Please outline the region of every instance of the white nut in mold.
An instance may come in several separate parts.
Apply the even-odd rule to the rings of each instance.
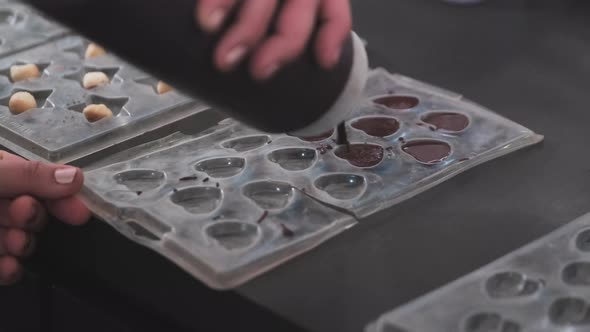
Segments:
[[[90,43],[87,48],[85,52],[85,58],[87,59],[97,57],[106,54],[106,50],[100,46],[95,43]]]
[[[20,114],[34,108],[37,108],[37,103],[35,97],[31,93],[22,91],[23,92],[18,92],[12,95],[9,101],[9,110],[14,114]]]
[[[40,77],[40,71],[37,65],[33,64],[25,64],[23,65],[15,65],[11,66],[10,71],[10,77],[13,82],[17,82]]]
[[[89,72],[83,76],[83,87],[87,89],[89,89],[102,85],[109,84],[110,82],[109,78],[108,77],[105,73],[101,72]]]

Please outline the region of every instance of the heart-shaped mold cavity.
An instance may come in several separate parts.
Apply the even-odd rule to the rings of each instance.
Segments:
[[[270,137],[265,135],[255,136],[243,137],[227,141],[222,144],[223,148],[231,149],[237,152],[244,152],[256,149],[265,145],[270,142]]]
[[[561,326],[573,326],[590,325],[590,312],[588,304],[584,299],[573,297],[566,297],[555,300],[551,305],[549,309],[549,318],[553,324]]]
[[[384,154],[384,150],[381,146],[372,144],[352,144],[348,145],[340,145],[335,151],[336,156],[347,161],[354,166],[363,168],[367,168],[376,166],[383,160]]]
[[[216,178],[228,178],[234,176],[238,174],[244,169],[245,165],[245,159],[237,157],[224,157],[220,158],[217,158],[205,160],[200,162],[195,165],[195,170],[205,173],[211,177]]]
[[[394,134],[398,131],[400,127],[400,123],[396,119],[388,117],[366,117],[354,121],[351,125],[354,129],[360,130],[364,132],[370,136],[381,137],[385,137],[390,136]]]
[[[586,252],[590,252],[590,228],[579,233],[576,238],[576,247],[581,251]]]
[[[15,10],[4,8],[0,8],[0,25],[16,25],[20,23],[24,20],[25,16],[22,13],[14,11]]]
[[[161,186],[165,179],[165,175],[163,172],[155,170],[129,170],[117,174],[113,177],[118,184],[126,186],[130,191],[140,193],[148,191],[153,190]]]
[[[530,280],[527,276],[519,272],[508,271],[510,272],[503,272],[495,274],[487,280],[485,285],[486,291],[491,298],[515,298],[530,295],[536,293],[542,286],[542,282]]]
[[[291,171],[301,171],[310,168],[316,160],[316,151],[312,149],[304,148],[286,148],[284,149],[276,150],[272,152],[268,155],[268,159],[273,162],[278,164],[284,169]]]
[[[502,316],[496,313],[477,313],[470,316],[465,322],[463,330],[465,332],[520,332],[522,327],[518,324],[509,320],[505,320]]]
[[[451,146],[447,143],[442,141],[434,140],[416,140],[405,143],[402,147],[403,151],[411,156],[418,161],[422,163],[429,164],[435,164],[447,159],[451,152]]]
[[[288,205],[293,196],[293,187],[288,183],[273,181],[263,181],[259,182],[255,182],[245,185],[243,189],[243,194],[257,204],[261,208],[265,210],[282,209]]]
[[[304,141],[311,142],[317,142],[322,141],[328,139],[333,136],[334,132],[334,129],[333,129],[319,135],[311,136],[294,136]]]
[[[562,278],[565,283],[574,286],[590,286],[590,262],[575,262],[567,265],[562,271]]]
[[[228,221],[213,224],[207,227],[205,233],[206,231],[207,236],[213,239],[221,246],[225,249],[230,251],[233,250],[237,250],[247,248],[254,244],[259,236],[259,228],[254,225],[240,222]]]
[[[353,199],[361,195],[365,189],[365,177],[353,174],[332,174],[319,177],[314,184],[317,188],[327,193],[333,198],[341,200],[346,200]]]
[[[466,115],[458,113],[452,112],[434,112],[426,115],[422,117],[422,121],[429,124],[433,125],[436,129],[440,129],[445,131],[454,132],[459,132],[464,130],[469,124],[469,119]]]
[[[178,190],[173,193],[170,198],[173,203],[184,208],[187,212],[195,214],[207,214],[217,209],[222,199],[222,192],[219,188],[213,187],[191,187]]]
[[[384,106],[391,109],[400,110],[404,110],[411,109],[417,106],[420,102],[418,98],[411,96],[406,96],[396,95],[394,96],[387,96],[378,98],[374,100],[374,103]]]

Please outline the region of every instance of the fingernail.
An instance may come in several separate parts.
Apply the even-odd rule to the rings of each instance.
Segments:
[[[219,29],[219,28],[223,22],[225,17],[225,10],[221,9],[216,9],[214,12],[209,15],[205,23],[205,26],[208,31],[213,32],[214,32]]]
[[[280,67],[280,65],[278,64],[272,64],[263,69],[260,76],[258,77],[262,80],[264,80],[268,79],[274,75]]]
[[[72,183],[75,177],[77,172],[77,168],[73,168],[69,167],[71,168],[63,168],[56,170],[54,175],[55,179],[55,181],[59,184],[68,184]]]
[[[225,58],[225,64],[230,68],[235,66],[242,58],[246,53],[246,47],[242,46],[236,46],[228,52]]]

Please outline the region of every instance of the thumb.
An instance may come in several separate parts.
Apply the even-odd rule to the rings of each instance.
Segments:
[[[77,194],[81,188],[83,183],[83,175],[81,170],[75,167],[43,163],[36,161],[30,161],[22,159],[10,158],[11,159],[0,160],[0,197],[7,198],[11,198],[23,195],[30,195],[35,196],[41,199],[58,199],[68,197]]]

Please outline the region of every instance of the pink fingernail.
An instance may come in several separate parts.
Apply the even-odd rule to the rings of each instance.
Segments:
[[[236,46],[228,52],[225,58],[225,64],[230,68],[235,66],[242,58],[246,53],[247,49],[243,46]]]
[[[54,174],[55,180],[58,184],[70,184],[73,182],[77,172],[77,168],[73,168],[69,167],[71,168],[63,168],[56,170]]]
[[[276,71],[280,68],[280,65],[278,64],[272,64],[263,69],[263,70],[259,78],[262,80],[264,80],[268,79],[274,75]]]
[[[225,10],[221,9],[217,9],[211,14],[210,14],[205,23],[207,29],[211,32],[213,32],[219,29],[219,28],[223,22],[225,17]]]

